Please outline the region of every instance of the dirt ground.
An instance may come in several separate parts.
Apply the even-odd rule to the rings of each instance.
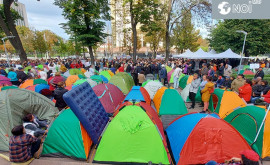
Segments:
[[[33,165],[84,165],[95,164],[91,162],[93,161],[91,160],[88,162],[81,161],[77,161],[73,159],[67,158],[56,158],[46,157],[42,157],[38,159],[36,159],[30,164]],[[201,106],[200,108],[198,103],[196,103],[195,109],[188,109],[188,112],[198,112],[202,111],[202,110]],[[0,157],[0,165],[9,165],[12,164],[8,162]],[[266,165],[270,165],[270,161],[264,161],[263,164]],[[190,103],[186,103],[186,107],[189,108],[191,104]],[[168,122],[164,124],[164,127],[166,127],[169,121],[165,121]],[[7,155],[9,154],[7,153],[1,153]],[[94,152],[96,151],[91,151]]]

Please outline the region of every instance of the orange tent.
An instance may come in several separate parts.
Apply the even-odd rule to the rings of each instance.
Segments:
[[[81,79],[77,76],[79,75],[72,75],[67,78],[65,84],[66,82],[66,86],[70,86],[78,80]]]
[[[159,113],[160,105],[161,105],[162,97],[165,92],[166,89],[169,89],[166,87],[161,87],[157,92],[154,97],[153,100],[155,106],[157,111],[157,113]]]
[[[187,84],[188,84],[192,83],[193,79],[193,75],[191,75],[188,77]]]

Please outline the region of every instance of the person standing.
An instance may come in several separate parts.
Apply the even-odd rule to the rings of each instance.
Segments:
[[[239,74],[236,79],[232,81],[231,87],[232,91],[236,91],[235,92],[239,93],[239,88],[244,85],[245,81],[244,79],[244,75],[243,74]]]
[[[166,76],[167,78],[167,71],[164,64],[162,64],[161,69],[159,72],[159,76],[160,80],[165,87]]]
[[[224,77],[230,77],[232,73],[231,67],[232,68],[230,65],[226,64],[224,70]]]
[[[182,73],[182,68],[181,70],[180,65],[177,65],[175,70],[174,73],[174,78],[173,76],[174,82],[174,89],[177,89],[179,86],[179,78]]]
[[[189,99],[190,99],[192,103],[191,107],[188,108],[190,109],[194,109],[195,107],[195,98],[197,93],[200,86],[200,79],[197,73],[196,72],[193,76],[193,82],[192,80],[191,85],[189,89]]]
[[[224,65],[225,64],[221,63],[218,69],[219,73],[220,76],[224,76]]]
[[[263,80],[264,76],[264,72],[262,67],[260,67],[256,73],[254,77],[255,80],[257,77],[261,77]]]
[[[202,64],[201,75],[207,75],[209,71],[208,67],[207,69],[207,64],[205,63]]]
[[[141,86],[142,86],[142,84],[145,80],[145,78],[144,71],[141,71],[138,76],[138,85]]]
[[[207,82],[204,89],[200,92],[202,92],[202,100],[204,103],[204,108],[202,112],[203,113],[205,113],[207,110],[208,112],[209,102],[211,95],[214,91],[214,83],[212,81],[212,77],[207,76]]]

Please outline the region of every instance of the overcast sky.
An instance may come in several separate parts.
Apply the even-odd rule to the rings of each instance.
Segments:
[[[29,23],[29,26],[35,29],[39,30],[43,30],[48,29],[52,31],[58,35],[66,39],[70,38],[69,37],[61,27],[59,24],[62,23],[66,22],[62,15],[62,10],[53,4],[54,0],[39,0],[41,1],[33,0],[20,0],[18,1],[22,3],[26,5],[25,6]]]
[[[62,10],[58,7],[53,4],[54,0],[39,0],[41,1],[33,0],[20,0],[18,1],[24,4],[25,4],[26,11],[28,16],[29,26],[37,30],[43,30],[47,29],[52,31],[58,35],[66,39],[70,38],[69,37],[61,27],[59,24],[61,23],[65,23],[66,22],[63,16],[62,15]],[[199,27],[201,34],[203,38],[207,37],[207,30],[204,28]],[[110,27],[110,23],[108,21],[106,26]]]

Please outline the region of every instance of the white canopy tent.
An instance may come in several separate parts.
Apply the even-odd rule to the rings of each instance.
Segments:
[[[212,49],[207,53],[213,54],[217,54],[215,50],[213,49]]]
[[[200,48],[199,50],[193,53],[189,49],[184,53],[179,55],[175,55],[172,57],[176,58],[180,58],[195,59],[226,59],[232,58],[236,59],[240,59],[241,57],[241,56],[235,53],[230,49],[222,53],[216,54],[214,54],[215,50],[212,49],[210,52],[206,52],[204,51]],[[243,58],[245,58],[244,56]]]

